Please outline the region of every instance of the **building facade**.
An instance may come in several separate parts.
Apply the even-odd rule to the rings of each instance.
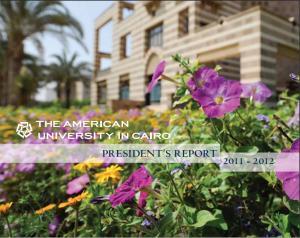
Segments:
[[[115,3],[95,20],[95,56],[94,63],[95,67],[93,80],[91,84],[91,101],[93,105],[99,104],[115,108],[145,105],[158,110],[164,110],[171,107],[176,88],[171,82],[163,80],[155,87],[151,94],[146,94],[146,87],[151,77],[155,67],[161,60],[167,60],[166,74],[172,76],[178,71],[178,65],[172,61],[171,56],[177,53],[192,60],[199,59],[201,63],[211,66],[218,64],[222,66],[221,74],[230,79],[239,80],[243,83],[262,81],[275,91],[280,91],[288,87],[289,81],[288,76],[290,72],[299,73],[299,1],[219,1],[202,1],[139,1],[134,4],[120,1]],[[107,43],[101,41],[101,31],[110,24],[112,26],[111,49],[110,53],[102,50],[102,45]],[[109,62],[109,67],[104,66]]]

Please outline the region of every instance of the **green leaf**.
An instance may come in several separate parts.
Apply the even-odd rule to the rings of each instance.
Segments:
[[[279,216],[279,220],[280,224],[279,225],[285,233],[286,231],[287,233],[289,223],[289,221],[288,223],[289,219],[288,215],[286,215],[280,214]]]
[[[288,218],[289,222],[295,226],[299,229],[300,229],[300,216],[296,214],[290,213],[288,216]]]
[[[186,217],[185,221],[186,219],[187,224],[192,224],[196,222],[196,208],[187,206],[186,204],[184,207],[184,209],[186,214],[185,219]]]
[[[208,222],[216,220],[217,218],[212,214],[208,211],[206,210],[202,210],[197,213],[197,222],[191,226],[195,227],[199,227],[198,228],[205,226]]]
[[[254,154],[258,152],[260,150],[255,146],[243,146],[239,147],[236,151],[236,152],[243,153],[254,153]]]
[[[177,107],[176,106],[187,102],[192,98],[190,94],[188,94],[182,97],[177,101],[173,103],[173,107]]]
[[[269,173],[265,172],[263,173],[259,173],[259,175],[265,179],[268,183],[270,185],[274,187],[276,185],[277,181],[277,179],[275,173],[273,172]]]
[[[214,70],[218,72],[219,71],[223,68],[219,65],[216,65]]]
[[[223,214],[222,216],[222,212],[221,210],[217,210],[214,213],[215,218],[216,216],[216,220],[211,221],[207,223],[207,227],[208,226],[219,228],[223,230],[228,230],[228,226],[224,219]]]
[[[283,201],[284,205],[292,212],[299,215],[300,213],[300,203],[297,201],[289,200],[285,197],[284,196]]]
[[[161,220],[159,224],[159,229],[160,231],[164,231],[169,230],[167,229],[173,226],[173,219],[174,217],[172,212],[168,213],[161,219]]]
[[[125,224],[128,226],[133,226],[137,224],[140,224],[142,222],[141,219],[137,219],[135,220],[131,221],[133,222],[127,223]]]

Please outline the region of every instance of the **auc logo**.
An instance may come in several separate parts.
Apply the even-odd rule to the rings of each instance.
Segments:
[[[26,122],[20,122],[17,127],[16,132],[19,136],[23,138],[23,139],[26,138],[32,134],[32,127],[30,123]]]

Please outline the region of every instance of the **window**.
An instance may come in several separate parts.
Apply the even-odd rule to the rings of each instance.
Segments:
[[[157,16],[161,5],[161,1],[145,1],[147,2],[143,5],[145,6],[148,13],[152,16]]]
[[[105,104],[107,99],[107,88],[106,81],[100,81],[102,82],[97,82],[97,104]]]
[[[222,6],[218,1],[210,0],[203,0],[198,2],[197,3],[197,11],[199,11],[199,12],[196,17],[196,22],[197,26],[203,27],[213,22],[216,22],[222,16],[220,15],[222,11],[220,11]]]
[[[96,55],[95,70],[96,72],[108,70],[111,66],[111,62],[112,44],[112,34],[113,24],[112,20],[110,20],[96,30],[97,35],[96,40],[97,45],[96,46]]]
[[[151,48],[152,47],[159,47],[163,46],[163,24],[160,24],[152,28],[147,31],[147,49]]]
[[[120,21],[124,20],[132,15],[133,15],[134,11],[134,4],[127,1],[119,1],[118,18],[119,22]]]
[[[133,14],[134,10],[129,8],[124,7],[123,9],[122,7],[122,19],[124,20]]]
[[[121,36],[120,54],[120,59],[128,58],[131,54],[131,35],[130,33],[122,37]]]
[[[203,21],[199,21],[199,25],[202,27],[208,25],[210,23]]]
[[[145,97],[145,104],[148,105],[154,104],[156,103],[160,103],[161,93],[161,81],[158,81],[158,82],[153,89],[152,92],[146,94]],[[148,82],[149,84],[152,78],[152,75],[148,77]]]
[[[179,30],[178,28],[179,37],[186,35],[189,33],[189,18],[188,9],[186,9],[182,11],[179,14],[179,20],[178,24]]]
[[[111,67],[111,59],[107,58],[101,58],[100,61],[100,66],[99,70],[101,71],[105,71],[110,69]]]
[[[124,75],[120,76],[119,91],[119,99],[122,100],[129,100],[129,74]]]
[[[252,4],[250,5],[254,6],[257,5],[264,6],[268,6],[269,3],[266,1],[254,1],[250,3]]]
[[[113,28],[113,24],[112,20],[110,20],[98,29],[98,51],[102,52],[111,53],[112,51],[112,41],[113,35],[112,37]]]

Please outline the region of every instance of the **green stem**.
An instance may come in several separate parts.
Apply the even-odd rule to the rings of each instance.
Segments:
[[[283,99],[292,101],[297,102],[298,102],[298,100],[293,98],[285,97],[284,96],[280,96],[279,99]]]
[[[94,184],[92,182],[92,177],[88,169],[86,171],[87,176],[88,175],[90,183],[90,186],[93,193],[96,194],[96,189],[95,191]]]
[[[293,141],[284,131],[279,125],[277,128],[280,132],[289,142],[293,143]]]
[[[188,119],[189,118],[185,117],[186,125],[187,135],[188,133],[189,138],[191,143],[194,143],[194,140],[192,135],[191,124]]]
[[[290,129],[290,127],[280,118],[276,115],[273,115],[273,118],[279,123],[280,123],[288,129]]]
[[[234,137],[230,129],[229,125],[226,124],[225,120],[223,120],[223,126],[225,130],[227,130],[229,136],[232,140],[240,145],[243,145],[243,143],[239,141],[239,140]]]
[[[214,134],[218,135],[217,136],[217,139],[220,144],[221,144],[221,140],[219,136],[219,131],[216,127],[212,119],[210,119],[210,121],[212,125],[214,130]]]
[[[184,167],[182,170],[183,172],[187,177],[191,183],[194,188],[196,189],[196,185],[194,184],[193,179],[188,173]]]
[[[242,121],[247,125],[247,123],[243,117],[241,115],[237,109],[236,113],[237,111],[237,114]]]
[[[56,234],[56,237],[59,237],[59,235],[64,226],[66,222],[66,220],[65,218],[59,227]]]
[[[222,132],[223,134],[221,140],[222,138],[222,144],[224,148],[224,150],[228,153],[229,152],[226,146],[225,140],[226,130],[226,126],[225,117],[222,121],[222,125],[223,129]],[[220,132],[219,134],[221,134]]]
[[[8,229],[9,237],[12,237],[12,232],[8,217],[9,216],[5,216],[5,218],[7,225]]]
[[[284,233],[275,223],[270,217],[266,215],[265,217],[270,221],[275,229],[282,234],[284,234]]]
[[[182,205],[184,206],[185,205],[183,200],[176,185],[174,180],[173,179],[172,174],[171,176],[168,172],[168,174],[170,178],[170,180],[172,184],[173,185],[178,197],[179,198]]]
[[[77,231],[78,225],[79,211],[79,206],[76,206],[75,211],[75,224],[74,233],[74,237],[77,237]]]
[[[145,216],[148,220],[149,221],[154,225],[158,233],[160,233],[159,228],[156,221],[150,216],[148,215],[144,209],[137,205],[136,204],[137,209],[141,211]]]
[[[179,83],[175,80],[165,75],[161,75],[161,79],[166,80],[170,82],[175,83],[177,85],[179,85]]]

